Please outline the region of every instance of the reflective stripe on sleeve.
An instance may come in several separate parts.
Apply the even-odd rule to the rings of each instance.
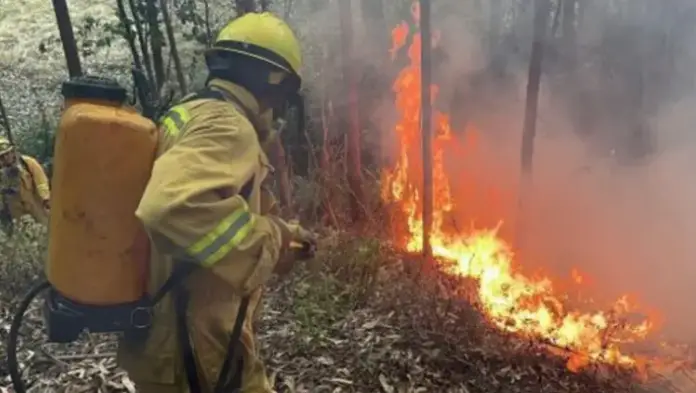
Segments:
[[[244,203],[244,205],[225,218],[211,231],[187,249],[187,253],[205,267],[210,267],[219,261],[227,254],[241,243],[248,235],[253,227],[255,220],[254,215],[249,212],[248,204]]]
[[[183,128],[190,119],[190,116],[187,110],[182,107],[174,107],[162,118],[161,123],[164,127],[167,134],[173,137],[178,136]]]

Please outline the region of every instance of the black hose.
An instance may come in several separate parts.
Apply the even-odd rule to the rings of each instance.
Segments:
[[[21,378],[17,356],[18,337],[24,314],[33,300],[42,292],[50,287],[50,284],[46,279],[35,286],[25,295],[13,317],[8,339],[7,344],[7,361],[12,383],[16,393],[26,393],[26,388]]]

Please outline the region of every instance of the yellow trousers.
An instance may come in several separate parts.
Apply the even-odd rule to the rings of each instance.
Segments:
[[[232,296],[222,280],[204,272],[205,277],[191,277],[189,289],[190,296],[188,321],[191,338],[200,369],[199,377],[202,387],[202,393],[211,393],[214,388],[227,352],[229,340],[237,314],[240,298]],[[143,348],[136,348],[124,342],[119,346],[119,362],[133,380],[139,393],[189,393],[180,349],[176,343],[176,328],[172,315],[161,315],[154,320],[151,334],[154,335]],[[254,335],[253,322],[260,310],[261,288],[251,295],[251,298],[240,340],[242,345],[238,350],[243,355],[242,393],[274,393],[266,374],[266,370],[258,352],[258,345]],[[177,348],[170,352],[171,345]],[[169,353],[176,354],[168,357]]]

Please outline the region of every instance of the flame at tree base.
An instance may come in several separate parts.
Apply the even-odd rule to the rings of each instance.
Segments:
[[[620,345],[644,339],[653,326],[648,320],[638,324],[616,323],[617,317],[632,310],[626,296],[620,298],[608,312],[601,311],[590,313],[568,310],[548,278],[529,278],[513,267],[513,251],[498,235],[498,228],[477,231],[464,235],[448,229],[444,222],[454,207],[444,163],[445,144],[453,139],[447,114],[435,111],[434,115],[436,131],[433,143],[433,174],[434,206],[431,244],[433,255],[442,260],[441,266],[447,273],[474,279],[477,284],[477,294],[481,308],[489,322],[501,330],[540,340],[568,350],[572,355],[568,361],[568,368],[575,371],[595,362],[626,366],[639,366],[637,359],[622,353]],[[385,169],[382,174],[382,198],[397,209],[398,216],[402,217],[406,235],[403,245],[408,251],[416,252],[422,249],[422,220],[420,195],[422,174],[420,123],[420,59],[421,41],[419,33],[414,33],[407,51],[410,62],[398,75],[393,86],[396,97],[396,106],[400,116],[394,128],[395,137],[398,142],[398,159],[393,168]],[[392,58],[405,46],[409,37],[410,26],[404,22],[393,30]],[[419,22],[417,3],[412,12],[415,22]],[[437,87],[433,85],[431,101],[437,94]]]

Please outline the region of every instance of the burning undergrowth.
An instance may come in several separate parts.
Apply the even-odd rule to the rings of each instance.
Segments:
[[[448,114],[434,110],[433,169],[433,182],[434,206],[431,245],[434,256],[440,259],[439,268],[448,275],[472,279],[475,299],[488,324],[517,337],[546,344],[567,359],[566,367],[573,372],[587,367],[601,365],[623,368],[645,379],[655,367],[663,367],[667,361],[663,358],[636,352],[636,344],[644,344],[656,327],[655,319],[648,317],[640,318],[637,306],[626,294],[604,308],[565,292],[552,278],[526,272],[511,247],[499,234],[499,227],[463,232],[452,223],[457,200],[453,197],[444,158],[453,145],[458,145],[460,154],[474,147],[465,145],[475,140],[469,139],[463,145],[457,144],[451,128]],[[393,216],[397,217],[394,234],[398,244],[410,252],[417,252],[422,250],[422,171],[420,123],[420,66],[421,38],[418,32],[418,8],[415,4],[412,12],[414,23],[404,22],[393,29],[392,58],[405,53],[411,62],[399,72],[393,86],[399,118],[394,128],[393,137],[396,141],[397,159],[393,167],[383,171],[382,186],[382,198],[390,204]],[[431,102],[435,102],[438,92],[437,86],[432,86]],[[582,273],[575,271],[574,280],[582,281]],[[438,42],[436,34],[431,45],[437,46]],[[475,130],[467,130],[467,135],[475,134]]]
[[[444,392],[648,392],[648,388],[636,381],[631,371],[617,366],[592,364],[577,372],[568,371],[563,354],[539,340],[503,332],[492,325],[470,295],[477,286],[476,280],[447,273],[411,253],[400,251],[375,241],[342,236],[334,239],[321,256],[324,267],[318,271],[304,271],[271,287],[260,332],[265,352],[275,354],[268,359],[277,390],[294,392],[325,391]]]

